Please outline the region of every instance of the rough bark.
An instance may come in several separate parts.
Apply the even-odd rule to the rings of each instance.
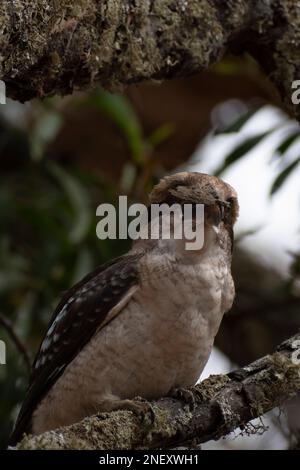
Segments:
[[[110,88],[143,80],[172,78],[178,76],[186,76],[208,67],[217,61],[227,52],[241,52],[248,51],[254,55],[277,86],[287,107],[300,119],[300,107],[291,103],[291,82],[300,78],[300,3],[294,0],[134,0],[16,0],[0,2],[0,78],[6,82],[9,96],[22,101],[37,97],[43,97],[55,94],[69,94],[75,89],[87,89],[98,83]]]
[[[193,441],[193,445],[205,442],[212,439],[218,439],[239,427],[245,427],[249,421],[280,405],[300,391],[300,333],[280,345],[275,353],[264,357],[245,367],[226,375],[212,376],[191,389],[195,400],[195,406],[193,410],[181,401],[170,398],[163,398],[152,403],[154,414],[154,421],[147,417],[142,424],[138,417],[127,411],[117,411],[110,413],[103,413],[84,419],[82,422],[37,436],[25,436],[16,448],[21,449],[138,449],[169,448]]]

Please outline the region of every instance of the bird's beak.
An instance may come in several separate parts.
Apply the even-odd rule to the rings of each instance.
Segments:
[[[228,212],[227,212],[230,207],[230,203],[226,201],[218,201],[218,205],[220,213],[220,217],[223,222],[227,221],[225,220],[227,216]]]

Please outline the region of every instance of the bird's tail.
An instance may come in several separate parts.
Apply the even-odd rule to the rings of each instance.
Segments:
[[[15,447],[17,443],[21,440],[24,434],[27,434],[31,432],[31,420],[26,414],[22,414],[20,413],[8,442],[8,446]]]

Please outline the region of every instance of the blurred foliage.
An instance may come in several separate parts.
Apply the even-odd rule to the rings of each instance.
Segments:
[[[97,175],[62,166],[44,157],[48,145],[55,137],[63,124],[63,116],[55,99],[36,103],[32,112],[33,118],[27,132],[11,126],[0,125],[0,154],[4,156],[0,162],[1,175],[0,194],[0,314],[4,315],[12,322],[14,331],[26,346],[31,356],[37,351],[41,339],[54,308],[63,292],[104,261],[122,254],[129,248],[128,240],[97,240],[96,235],[96,208],[102,202],[117,203],[118,188]],[[137,184],[152,148],[169,136],[172,129],[167,124],[145,139],[137,117],[129,102],[123,96],[113,95],[101,90],[97,90],[86,98],[75,99],[75,105],[96,107],[102,110],[117,126],[124,135],[132,155],[131,173],[127,167],[120,183],[129,193]],[[8,365],[0,367],[0,412],[1,416],[0,447],[4,446],[11,429],[27,386],[28,372],[24,359],[0,321],[0,337],[6,344]],[[13,154],[13,163],[5,156]]]
[[[88,105],[100,110],[104,115],[112,121],[123,135],[130,151],[131,161],[125,165],[124,171],[121,180],[121,187],[124,192],[133,194],[138,198],[142,198],[152,185],[152,176],[153,168],[152,153],[155,148],[170,137],[174,131],[173,123],[165,123],[156,129],[148,137],[144,136],[141,123],[133,107],[128,99],[124,96],[111,94],[98,87],[94,92],[90,94],[87,100],[80,103],[80,105]]]
[[[124,96],[111,94],[101,89],[97,89],[90,97],[87,101],[87,103],[101,110],[106,116],[112,120],[121,131],[126,139],[134,162],[140,166],[143,162],[145,152],[143,135],[141,125],[137,117],[133,108],[128,100]]]
[[[256,148],[268,138],[272,138],[276,134],[282,132],[281,140],[274,148],[274,157],[278,162],[278,175],[274,181],[270,189],[270,195],[274,194],[280,189],[287,179],[300,163],[300,131],[299,124],[286,115],[283,115],[280,123],[275,125],[266,131],[262,132],[257,128],[255,133],[242,139],[224,159],[221,165],[216,171],[216,175],[220,175],[230,166],[235,163]],[[265,105],[252,106],[229,124],[221,125],[214,130],[214,135],[238,135],[248,123],[258,115],[265,107]],[[296,150],[291,160],[291,151]]]
[[[107,92],[99,88],[92,93],[86,103],[95,107],[104,112],[106,116],[112,120],[123,134],[126,139],[134,163],[139,166],[145,165],[146,156],[157,146],[169,138],[174,131],[174,126],[170,123],[164,123],[160,128],[155,129],[153,133],[146,137],[143,134],[142,127],[137,115],[133,107],[128,99],[121,95],[115,95]]]

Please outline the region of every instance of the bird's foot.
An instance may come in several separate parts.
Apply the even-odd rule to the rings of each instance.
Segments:
[[[135,397],[132,401],[134,405],[136,408],[136,414],[139,416],[142,423],[149,424],[153,425],[155,420],[155,413],[153,408],[150,402],[149,402],[145,399],[141,397]]]
[[[189,406],[190,411],[194,411],[196,404],[196,402],[194,394],[191,390],[184,388],[179,387],[181,388],[176,388],[172,389],[170,395],[171,397],[182,401],[187,405]]]
[[[141,397],[137,397],[133,399],[114,400],[110,402],[109,406],[105,405],[106,411],[121,410],[125,410],[133,412],[137,416],[139,417],[140,421],[144,424],[148,424],[153,425],[155,418],[155,414],[152,405],[145,399]]]

